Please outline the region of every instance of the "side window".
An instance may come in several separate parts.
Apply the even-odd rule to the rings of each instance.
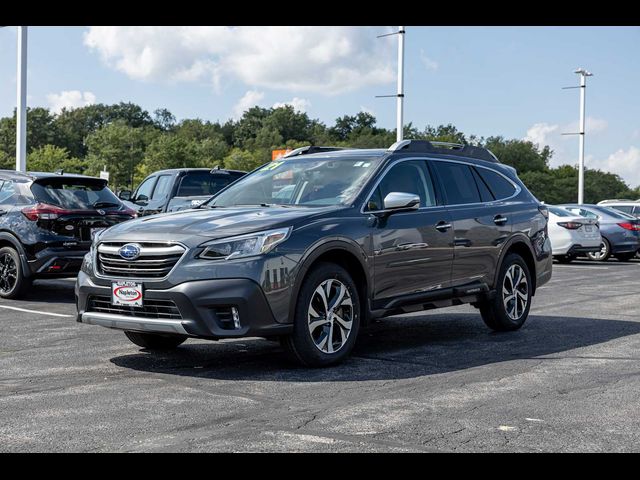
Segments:
[[[615,206],[612,208],[614,208],[625,213],[630,214],[632,213],[633,207],[631,206]]]
[[[155,189],[154,188],[152,199],[155,200],[159,200],[167,197],[172,184],[171,179],[173,178],[169,175],[162,175],[158,177]]]
[[[442,182],[446,194],[447,204],[452,205],[476,203],[481,203],[481,197],[471,169],[468,165],[444,161],[434,161],[433,164]]]
[[[477,171],[492,192],[494,196],[497,200],[504,199],[512,196],[516,190],[512,183],[507,180],[501,175],[491,170],[484,168],[478,168]]]
[[[366,209],[371,211],[384,209],[384,199],[389,193],[394,192],[410,193],[420,196],[420,207],[436,205],[436,200],[434,186],[424,161],[417,160],[415,161],[407,161],[401,162],[393,166],[384,176],[374,191],[367,203]]]
[[[477,186],[480,193],[482,203],[483,202],[489,202],[495,200],[495,198],[489,189],[485,182],[479,175],[476,169],[472,168],[472,172]]]
[[[584,209],[579,209],[579,213],[580,215],[588,218],[597,219],[599,218],[599,216],[592,212]]]
[[[634,206],[632,214],[636,216],[639,216],[640,214],[640,206]]]
[[[140,197],[145,196],[149,199],[151,198],[151,194],[156,181],[156,177],[150,177],[144,181],[138,188],[136,195],[136,200],[140,199]]]
[[[0,180],[0,204],[9,201],[15,192],[15,184],[11,181],[4,181],[4,182]]]

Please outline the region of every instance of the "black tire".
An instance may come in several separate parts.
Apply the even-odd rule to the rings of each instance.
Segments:
[[[622,262],[627,262],[636,257],[636,252],[631,252],[629,253],[624,253],[616,254],[614,255],[616,259]]]
[[[357,288],[348,272],[338,265],[331,263],[320,263],[309,272],[304,280],[299,293],[295,311],[293,334],[281,337],[281,344],[288,358],[293,361],[308,367],[324,367],[341,362],[349,355],[354,346],[359,331],[361,314],[360,301]],[[321,289],[327,301],[323,302],[319,289]],[[316,312],[317,317],[310,312]],[[347,326],[352,327],[348,331]]]
[[[143,333],[130,331],[125,331],[124,333],[131,342],[143,348],[151,350],[171,350],[176,348],[184,342],[187,338],[187,336],[174,334],[165,335],[161,334]]]
[[[531,304],[532,292],[532,283],[530,271],[524,259],[519,254],[511,253],[505,257],[500,268],[496,285],[496,295],[491,299],[485,301],[480,304],[480,310],[482,318],[486,325],[493,330],[498,331],[511,331],[519,329],[523,325],[527,318]],[[508,271],[512,276],[512,273],[521,271],[526,281],[526,293],[524,284],[520,282],[515,284],[520,293],[514,296],[515,307],[512,309],[514,305],[511,301],[504,299],[509,297],[503,293],[504,289],[509,290],[513,290],[513,283],[506,279]],[[520,294],[525,294],[526,303],[523,308],[522,302],[523,298]],[[510,306],[508,311],[505,303]],[[512,318],[509,313],[514,313]]]
[[[558,255],[554,257],[559,263],[563,264],[567,264],[572,262],[576,257],[572,255]]]
[[[586,254],[588,258],[593,261],[602,261],[602,262],[606,261],[610,258],[611,254],[611,247],[609,242],[606,238],[602,237],[601,251],[596,253],[590,252]]]
[[[18,252],[13,247],[4,247],[0,249],[0,298],[11,299],[19,298],[32,286],[32,279],[25,276]]]

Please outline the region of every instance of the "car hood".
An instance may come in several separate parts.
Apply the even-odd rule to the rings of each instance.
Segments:
[[[276,206],[272,207],[236,207],[209,209],[193,209],[150,216],[128,221],[110,228],[100,237],[100,241],[121,241],[134,242],[157,241],[177,241],[190,246],[195,246],[209,239],[222,238],[250,233],[273,228],[292,226],[299,222],[343,207],[326,207],[316,208]]]

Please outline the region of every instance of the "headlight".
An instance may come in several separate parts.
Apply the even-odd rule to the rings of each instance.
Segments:
[[[287,239],[291,231],[291,227],[277,229],[254,233],[240,236],[214,240],[200,245],[205,249],[197,257],[204,259],[233,259],[254,256],[264,254],[268,252]]]

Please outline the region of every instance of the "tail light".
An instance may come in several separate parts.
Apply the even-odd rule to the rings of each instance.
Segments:
[[[583,226],[583,224],[579,222],[558,222],[557,224],[567,229],[573,230],[577,230]]]
[[[74,211],[43,203],[39,203],[35,205],[23,208],[21,211],[25,217],[31,221],[46,220],[55,220],[61,216],[73,213]]]
[[[125,208],[121,210],[110,212],[110,214],[119,215],[127,215],[133,218],[137,218],[138,217],[138,213],[134,210],[130,208],[125,206]]]
[[[634,231],[640,231],[640,225],[633,223],[624,222],[622,223],[618,223],[617,225],[627,230]]]

